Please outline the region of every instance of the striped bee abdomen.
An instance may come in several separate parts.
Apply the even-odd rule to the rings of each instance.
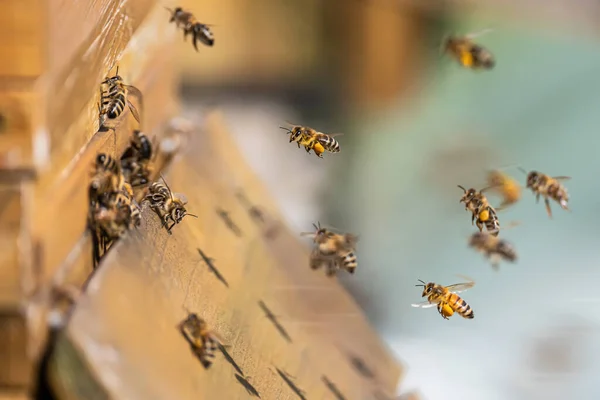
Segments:
[[[114,119],[120,116],[123,112],[125,108],[126,103],[126,99],[125,95],[121,92],[111,99],[110,104],[108,108],[108,113],[107,113],[109,118]]]
[[[217,340],[215,340],[210,334],[203,336],[202,340],[203,344],[201,352],[199,355],[200,360],[202,364],[205,368],[210,368],[215,358],[215,354],[219,344]]]
[[[464,318],[470,319],[474,318],[474,313],[472,309],[467,302],[454,293],[452,296],[454,298],[452,302],[451,300],[452,308]]]
[[[328,151],[334,153],[340,152],[340,145],[333,137],[326,135],[318,139],[318,142]]]

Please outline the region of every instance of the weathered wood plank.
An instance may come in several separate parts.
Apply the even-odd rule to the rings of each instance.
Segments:
[[[247,398],[246,390],[236,382],[232,367],[220,355],[210,370],[204,371],[175,327],[186,314],[185,309],[196,312],[209,322],[230,347],[229,353],[263,398],[292,399],[298,398],[274,368],[286,370],[308,398],[332,398],[332,390],[325,382],[329,382],[348,399],[369,398],[376,388],[390,385],[385,381],[372,382],[357,372],[333,344],[339,338],[325,335],[314,335],[304,322],[319,313],[313,303],[306,302],[306,293],[300,290],[276,288],[293,288],[297,284],[274,256],[259,227],[245,215],[245,210],[224,183],[232,174],[211,142],[216,132],[208,135],[190,137],[186,153],[176,160],[165,176],[172,189],[185,194],[189,201],[187,210],[198,215],[199,219],[187,218],[168,235],[160,226],[156,216],[147,207],[143,212],[144,224],[111,251],[89,284],[87,292],[78,305],[66,331],[68,343],[78,349],[89,369],[86,375],[95,376],[110,394],[130,398]],[[258,301],[268,304],[284,326],[291,340],[286,340],[266,317]],[[301,273],[335,292],[343,292],[335,282],[313,273],[303,264]],[[199,247],[207,257],[214,258],[214,264],[227,283],[219,282],[197,251]],[[217,207],[227,210],[239,229],[238,233],[230,230],[216,211]],[[372,341],[377,342],[372,331],[364,330],[352,339],[358,349],[367,336],[373,336]],[[54,374],[53,383],[69,393],[69,385]],[[209,131],[222,122],[218,117],[210,116]],[[102,357],[118,348],[119,358]],[[258,198],[267,202],[268,194],[255,192]],[[57,361],[52,368],[68,373]],[[350,305],[352,314],[361,314],[356,305]],[[296,311],[301,310],[301,317],[288,319]],[[238,179],[237,184],[246,189],[246,182]],[[246,171],[247,167],[237,160],[236,165]],[[220,127],[218,134],[229,134]],[[228,157],[237,158],[232,150]],[[110,376],[119,376],[115,382]]]

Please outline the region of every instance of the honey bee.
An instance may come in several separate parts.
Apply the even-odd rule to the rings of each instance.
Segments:
[[[97,155],[93,166],[92,179],[89,189],[89,196],[91,205],[97,202],[107,205],[114,196],[124,187],[125,183],[119,163],[109,155],[101,153]]]
[[[539,202],[540,197],[544,198],[547,213],[550,218],[552,218],[552,212],[550,206],[550,199],[556,201],[562,209],[570,211],[568,207],[569,196],[567,190],[559,181],[571,179],[569,176],[562,176],[552,177],[536,171],[527,172],[521,169],[521,171],[527,174],[527,182],[526,187],[531,190],[536,196],[536,202]]]
[[[474,70],[491,70],[495,65],[495,59],[491,52],[478,44],[473,43],[472,39],[492,30],[487,29],[477,33],[473,33],[463,36],[458,36],[452,35],[444,39],[442,43],[442,50],[448,54],[458,62],[463,67]]]
[[[140,123],[140,116],[135,106],[130,101],[128,96],[131,94],[137,97],[141,107],[143,99],[141,92],[135,87],[131,85],[127,85],[123,83],[123,78],[118,75],[118,65],[116,75],[111,77],[106,77],[100,86],[100,104],[98,104],[98,108],[100,120],[100,126],[104,126],[105,118],[116,119],[124,112],[126,106],[130,109],[131,113],[138,123]],[[106,90],[102,89],[106,86]]]
[[[185,206],[187,204],[187,200],[184,195],[177,193],[173,193],[164,179],[161,177],[164,183],[156,182],[149,187],[149,191],[142,201],[143,202],[147,201],[154,212],[158,214],[164,227],[166,228],[168,233],[171,234],[171,229],[183,219],[186,215],[197,218],[197,215],[187,213]],[[171,221],[172,225],[169,225],[169,221]]]
[[[427,301],[419,303],[412,304],[413,307],[426,308],[437,306],[438,311],[443,318],[447,320],[456,312],[464,318],[469,319],[474,319],[474,312],[467,302],[457,294],[473,287],[475,283],[471,282],[455,284],[448,286],[443,286],[432,282],[426,283],[420,279],[421,284],[415,285],[418,287],[423,287],[422,297],[427,297]]]
[[[340,146],[337,140],[334,139],[335,136],[341,135],[341,133],[333,134],[325,134],[317,131],[309,127],[297,126],[293,126],[292,129],[281,127],[281,129],[285,129],[290,136],[289,142],[296,142],[299,148],[302,144],[309,154],[312,149],[319,158],[323,158],[322,154],[325,151],[336,153],[340,152]]]
[[[488,186],[497,192],[503,199],[497,210],[503,209],[519,201],[521,197],[521,187],[516,180],[504,173],[498,170],[492,170],[487,175]]]
[[[208,369],[212,364],[214,360],[216,351],[222,343],[218,336],[211,330],[209,328],[207,323],[195,313],[189,313],[186,319],[181,322],[178,326],[181,333],[189,344],[193,352],[200,361],[204,367]]]
[[[480,231],[480,233],[485,225],[488,232],[497,237],[500,228],[500,224],[495,210],[489,203],[486,197],[483,193],[487,188],[477,191],[473,188],[467,190],[460,185],[457,186],[465,192],[458,203],[465,203],[465,209],[470,211],[472,214],[472,224],[475,223]]]
[[[131,207],[127,204],[118,204],[117,206],[110,208],[100,206],[96,207],[92,212],[93,225],[105,239],[112,241],[123,237],[132,224],[131,213]]]
[[[469,246],[473,248],[477,251],[483,253],[485,257],[489,259],[494,269],[498,270],[500,261],[503,260],[514,263],[517,259],[517,254],[515,249],[512,244],[505,240],[486,232],[474,232],[469,239]]]
[[[208,46],[214,46],[214,36],[210,28],[211,25],[199,23],[192,13],[184,10],[180,7],[178,7],[173,10],[165,7],[171,14],[170,23],[175,22],[176,26],[183,29],[184,37],[184,41],[190,33],[192,36],[192,42],[196,51],[198,51],[197,42],[199,41]]]
[[[355,249],[358,240],[358,236],[349,233],[343,234],[338,234],[321,227],[319,222],[317,225],[313,224],[315,228],[316,232],[305,232],[301,235],[311,235],[316,246],[310,255],[309,262],[311,269],[315,270],[325,265],[327,276],[334,276],[339,269],[344,269],[353,275],[358,265]]]
[[[125,151],[120,159],[120,163],[125,179],[134,187],[144,185],[148,183],[152,170],[150,163],[153,155],[153,145],[147,136],[142,132],[138,130],[134,130],[130,141],[130,145]]]

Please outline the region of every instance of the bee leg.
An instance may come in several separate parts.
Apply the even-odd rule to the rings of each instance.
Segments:
[[[539,203],[540,196],[539,192],[537,195],[536,193],[536,203]]]
[[[474,223],[475,219],[475,215],[473,212],[472,217],[472,226]]]
[[[550,218],[552,218],[552,212],[550,206],[550,202],[548,198],[545,198],[544,200],[547,213]]]
[[[482,222],[478,219],[477,218],[476,225],[481,233],[483,230],[483,224],[484,226],[483,222]]]
[[[198,37],[197,33],[195,32],[192,33],[193,39],[193,45],[196,51],[198,51],[197,43]]]

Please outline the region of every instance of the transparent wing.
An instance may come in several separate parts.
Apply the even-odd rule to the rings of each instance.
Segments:
[[[493,31],[493,29],[489,28],[479,31],[475,32],[465,35],[466,38],[471,39],[484,35]]]
[[[445,287],[451,292],[456,293],[460,293],[465,291],[473,287],[476,284],[473,282],[469,282],[467,283],[463,283],[455,284],[447,286]]]
[[[140,117],[138,112],[135,106],[128,100],[127,99],[127,103],[130,110],[133,116],[138,123],[140,123]]]
[[[553,179],[561,181],[559,180],[568,180],[572,178],[568,176],[556,176],[558,177],[553,177]]]
[[[437,305],[437,303],[431,303],[427,301],[423,301],[425,302],[415,303],[411,304],[412,307],[419,308],[427,308],[436,307]]]
[[[140,109],[143,113],[143,96],[140,90],[134,86],[130,85],[125,85],[128,91],[128,94],[132,95],[137,98],[137,99],[139,103]],[[128,101],[128,105],[135,119],[140,123],[140,119],[139,114],[137,110],[133,105],[132,103]]]

